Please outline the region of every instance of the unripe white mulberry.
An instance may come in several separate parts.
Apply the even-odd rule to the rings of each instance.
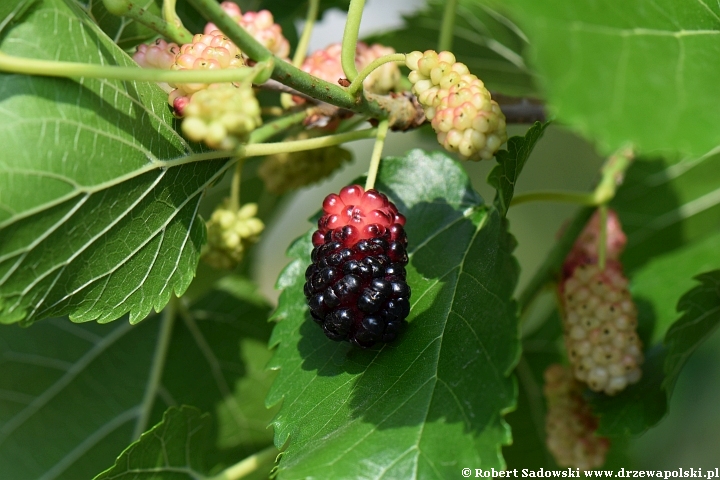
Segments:
[[[194,36],[192,42],[181,46],[170,68],[174,70],[211,70],[231,68],[240,68],[245,66],[240,49],[219,31],[216,30],[208,34],[198,34]],[[209,84],[203,83],[185,83],[181,84],[171,83],[170,85],[176,89],[170,93],[168,101],[170,105],[175,107],[176,112],[180,116],[184,115],[184,111],[176,107],[176,103],[182,103],[182,97],[189,97],[201,90],[208,88]]]
[[[337,84],[339,79],[346,78],[341,63],[341,52],[342,48],[340,43],[334,43],[323,49],[314,52],[306,58],[301,68],[305,72],[331,83]],[[374,70],[363,82],[363,87],[372,93],[385,94],[396,88],[401,77],[399,67],[393,62],[389,62]],[[394,49],[377,44],[369,46],[362,42],[357,42],[355,62],[359,72],[375,60],[383,56],[395,53]]]
[[[619,256],[624,246],[625,238],[616,215],[612,212],[608,217],[607,258],[605,269],[601,270],[597,263],[597,245],[600,224],[597,218],[590,221],[563,265],[564,279],[558,288],[563,307],[564,338],[569,359],[573,367],[575,378],[586,383],[592,390],[613,395],[639,380],[642,374],[640,366],[643,362],[642,344],[636,332],[637,322],[637,310],[628,289],[628,281],[623,274]]]
[[[452,53],[429,51],[423,52],[412,52],[406,56],[406,66],[411,69],[409,80],[413,83],[412,92],[416,95],[437,135],[438,141],[446,150],[457,153],[464,159],[469,160],[491,159],[507,138],[505,117],[497,103],[491,97],[483,82],[476,76],[470,73],[466,65],[457,61]]]
[[[208,242],[202,254],[202,259],[211,266],[221,269],[233,269],[241,262],[248,247],[257,241],[264,228],[263,222],[257,218],[257,205],[252,202],[243,206],[237,211],[231,210],[225,205],[215,210],[206,225]]]
[[[133,60],[137,62],[141,67],[146,68],[169,69],[174,62],[176,57],[181,48],[175,43],[169,43],[162,39],[158,39],[152,44],[141,44],[137,46],[135,54],[133,56]],[[169,93],[173,89],[166,83],[157,83],[162,89]]]
[[[573,377],[572,373],[569,369],[557,363],[548,367],[544,374],[545,383],[544,392],[547,403],[546,426],[546,443],[557,464],[561,467],[578,468],[582,470],[588,470],[602,466],[605,461],[605,457],[610,445],[609,439],[595,435],[598,425],[597,419],[592,413],[587,403],[582,396],[582,386]]]
[[[338,146],[332,146],[323,148],[290,153],[284,153],[267,156],[259,167],[258,174],[263,180],[268,191],[279,194],[317,182],[329,176],[352,158],[352,154],[347,150]],[[287,140],[301,140],[311,138],[312,134],[306,131]]]
[[[225,1],[220,4],[222,9],[260,43],[262,44],[275,55],[284,59],[288,58],[290,51],[290,46],[288,40],[283,36],[281,27],[274,22],[274,18],[271,12],[267,10],[263,10],[256,12],[249,11],[243,14],[237,4],[233,2]],[[208,34],[218,29],[216,25],[212,23],[208,23],[204,29],[204,33]]]
[[[260,107],[250,84],[241,84],[238,88],[232,84],[214,84],[209,88],[198,92],[193,95],[184,110],[185,116],[182,125],[183,132],[191,141],[203,141],[212,148],[230,150],[246,140],[248,134],[261,124]]]

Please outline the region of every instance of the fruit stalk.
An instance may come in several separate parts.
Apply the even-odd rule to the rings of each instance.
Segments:
[[[367,178],[365,188],[366,191],[374,188],[375,183],[381,159],[384,143],[388,130],[388,120],[383,120],[378,123],[376,140],[374,146],[369,167],[368,177]]]
[[[317,16],[319,9],[319,0],[309,0],[308,8],[306,16],[304,28],[293,56],[292,64],[297,67],[301,66],[307,54],[308,46]]]
[[[438,46],[438,51],[452,51],[453,35],[457,3],[457,0],[446,0],[444,9],[442,22],[439,35]]]
[[[348,88],[348,92],[353,95],[357,94],[362,88],[364,80],[376,69],[387,63],[392,62],[405,63],[405,54],[400,53],[396,53],[377,58],[368,65],[364,67],[352,82]]]
[[[342,40],[341,63],[344,74],[347,79],[352,82],[357,77],[358,73],[357,68],[355,63],[356,51],[360,25],[365,2],[365,0],[351,0],[350,3]]]

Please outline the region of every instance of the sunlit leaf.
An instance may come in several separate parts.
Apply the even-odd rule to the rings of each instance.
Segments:
[[[51,316],[68,315],[75,321],[97,320],[105,323],[128,313],[133,323],[162,308],[174,294],[181,294],[192,280],[205,234],[204,226],[196,211],[206,189],[221,176],[226,164],[224,160],[198,161],[204,158],[175,131],[165,94],[153,84],[87,79],[68,79],[0,74],[0,143],[7,154],[0,157],[0,323],[29,322]],[[110,41],[74,2],[43,0],[35,3],[18,24],[4,26],[0,44],[2,52],[16,56],[106,64],[133,65],[132,61]]]
[[[719,55],[720,4],[705,0],[683,2],[675,0],[638,0],[631,2],[604,0],[590,2],[558,0],[539,1],[533,0],[486,1],[485,3],[500,4],[526,33],[530,47],[527,57],[537,71],[540,85],[550,108],[559,121],[569,125],[600,145],[608,153],[631,142],[643,152],[660,150],[700,156],[720,145],[720,96],[716,95],[714,79],[720,74],[720,65],[715,60]]]

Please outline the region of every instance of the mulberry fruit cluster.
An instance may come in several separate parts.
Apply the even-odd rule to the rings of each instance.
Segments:
[[[337,84],[339,80],[345,78],[341,63],[341,43],[334,43],[322,50],[315,51],[305,59],[301,68],[305,72],[331,83]],[[395,62],[389,62],[374,70],[364,81],[362,86],[369,92],[380,94],[385,94],[396,88],[401,78],[400,70]],[[378,44],[368,45],[362,42],[357,42],[355,62],[358,70],[362,70],[377,58],[395,53],[395,49]]]
[[[338,146],[328,147],[298,152],[271,155],[265,158],[259,168],[258,173],[264,182],[267,189],[272,193],[279,194],[308,185],[328,177],[345,163],[353,159],[350,151]],[[300,134],[286,140],[301,140],[311,138],[310,132],[305,131]]]
[[[306,269],[304,290],[313,319],[322,326],[326,336],[334,340],[347,340],[360,347],[369,347],[378,342],[390,342],[396,338],[410,309],[410,288],[406,282],[407,240],[404,229],[405,219],[385,195],[373,190],[364,191],[362,187],[354,185],[343,188],[340,193],[327,196],[323,204],[323,215],[318,222],[318,229],[313,235],[312,264]]]
[[[288,40],[283,36],[281,27],[274,22],[274,18],[271,12],[267,10],[263,10],[256,12],[250,11],[243,14],[237,4],[229,1],[225,1],[220,4],[221,8],[234,20],[259,42],[274,54],[280,58],[286,59],[289,55],[290,51],[290,46]],[[204,30],[204,34],[209,34],[218,29],[216,25],[212,23],[208,23]]]
[[[184,110],[185,116],[182,123],[182,131],[191,141],[202,141],[212,148],[230,150],[246,140],[248,135],[262,123],[260,106],[250,84],[243,84],[237,86],[229,84],[214,84],[209,88],[198,92],[193,95]]]
[[[239,68],[245,66],[240,49],[218,30],[205,34],[198,34],[194,36],[192,42],[181,46],[179,52],[170,68],[174,70],[210,70],[232,68]],[[179,116],[185,115],[185,108],[188,104],[192,95],[209,87],[209,84],[201,83],[175,84],[169,84],[176,89],[170,93],[168,100]]]
[[[409,79],[413,85],[412,89],[437,135],[438,142],[447,150],[459,154],[461,158],[468,160],[492,159],[501,145],[507,141],[506,123],[504,115],[480,79],[471,73],[466,65],[457,61],[452,53],[428,50],[424,52],[414,51],[406,56],[406,66],[411,69]]]
[[[548,449],[560,467],[578,468],[582,470],[589,470],[603,465],[610,443],[607,438],[601,437],[595,435],[598,425],[597,419],[592,413],[588,405],[582,396],[582,386],[574,379],[570,370],[558,364],[554,364],[547,368],[544,374],[545,383],[544,392],[547,403],[546,426],[546,440]]]
[[[257,213],[257,204],[250,203],[242,206],[237,212],[225,206],[221,207],[215,210],[206,225],[208,242],[202,255],[204,261],[215,268],[224,269],[233,269],[241,262],[248,247],[256,241],[264,229],[264,223],[256,217]]]
[[[643,360],[642,345],[636,332],[637,322],[637,310],[628,289],[628,281],[623,274],[619,256],[624,246],[625,238],[616,215],[611,212],[608,223],[608,235],[607,262],[604,270],[600,269],[596,255],[600,221],[596,218],[592,219],[564,263],[564,279],[559,287],[563,308],[564,340],[575,378],[587,384],[592,390],[614,395],[640,379]]]
[[[181,48],[175,43],[169,43],[162,39],[157,39],[154,44],[139,44],[133,58],[141,67],[145,68],[168,69],[174,64],[176,57]],[[158,83],[159,86],[169,94],[173,88],[166,83]]]

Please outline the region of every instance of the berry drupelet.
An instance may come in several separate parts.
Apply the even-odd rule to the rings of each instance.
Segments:
[[[389,342],[395,339],[410,309],[410,288],[406,282],[407,240],[404,229],[405,219],[386,196],[374,190],[365,191],[362,187],[355,185],[343,188],[340,193],[327,196],[323,204],[324,215],[318,220],[318,229],[313,236],[312,264],[307,268],[304,292],[309,304],[311,315],[331,340],[346,340],[363,348],[372,346],[375,342]]]

